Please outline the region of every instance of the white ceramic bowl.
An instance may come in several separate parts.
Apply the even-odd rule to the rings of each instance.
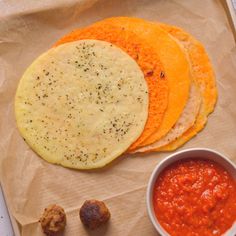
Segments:
[[[234,163],[229,160],[226,156],[220,153],[210,149],[200,148],[195,148],[191,149],[187,149],[183,151],[180,151],[168,156],[158,164],[152,173],[151,177],[150,177],[147,189],[146,201],[148,214],[151,221],[157,231],[158,232],[163,236],[169,236],[169,234],[162,228],[157,219],[154,212],[153,203],[153,188],[156,180],[159,175],[162,171],[164,169],[171,164],[179,160],[181,160],[191,158],[197,158],[206,159],[214,161],[218,163],[226,169],[230,173],[232,177],[236,180],[236,167]],[[234,225],[223,235],[227,236],[231,236],[236,235],[236,223],[234,223]]]

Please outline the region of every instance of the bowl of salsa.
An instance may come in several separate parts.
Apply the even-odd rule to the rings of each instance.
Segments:
[[[164,236],[170,235],[173,236],[216,236],[223,235],[232,236],[236,235],[236,167],[234,163],[230,161],[227,157],[220,153],[210,149],[196,148],[189,149],[175,153],[167,157],[157,165],[152,174],[148,183],[146,203],[149,217],[154,226],[159,233]]]

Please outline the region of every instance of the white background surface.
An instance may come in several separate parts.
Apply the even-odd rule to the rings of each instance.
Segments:
[[[235,11],[236,11],[236,0],[232,0]]]
[[[0,236],[14,236],[14,235],[11,224],[7,209],[5,203],[2,191],[0,186]]]

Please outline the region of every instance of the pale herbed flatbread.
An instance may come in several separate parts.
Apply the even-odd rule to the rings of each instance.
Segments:
[[[20,81],[15,98],[15,110],[17,125],[21,134],[36,153],[49,162],[59,164],[69,168],[85,169],[98,168],[104,166],[123,153],[139,136],[144,128],[148,113],[148,88],[142,72],[135,61],[118,47],[106,42],[95,40],[81,40],[64,44],[50,50],[39,57],[33,63],[26,71]]]
[[[164,67],[160,60],[159,55],[151,43],[144,39],[146,38],[120,25],[112,24],[108,24],[107,19],[105,19],[87,27],[74,30],[57,41],[54,45],[55,46],[69,42],[84,39],[94,39],[106,41],[116,45],[126,52],[137,62],[143,73],[149,89],[149,109],[147,121],[143,132],[137,140],[129,147],[128,151],[137,147],[141,143],[151,134],[156,131],[161,124],[167,108],[168,102],[169,87],[168,84],[168,78],[165,72]]]

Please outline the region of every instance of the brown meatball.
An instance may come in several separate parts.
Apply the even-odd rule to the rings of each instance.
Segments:
[[[55,236],[62,232],[64,229],[66,225],[66,215],[63,208],[59,206],[54,204],[49,206],[45,209],[43,214],[40,219],[41,226],[43,230],[44,233],[48,236]]]
[[[80,218],[83,224],[87,227],[91,229],[95,229],[99,227],[108,221],[110,217],[110,213],[104,202],[96,200],[86,200],[82,206],[80,210]]]

